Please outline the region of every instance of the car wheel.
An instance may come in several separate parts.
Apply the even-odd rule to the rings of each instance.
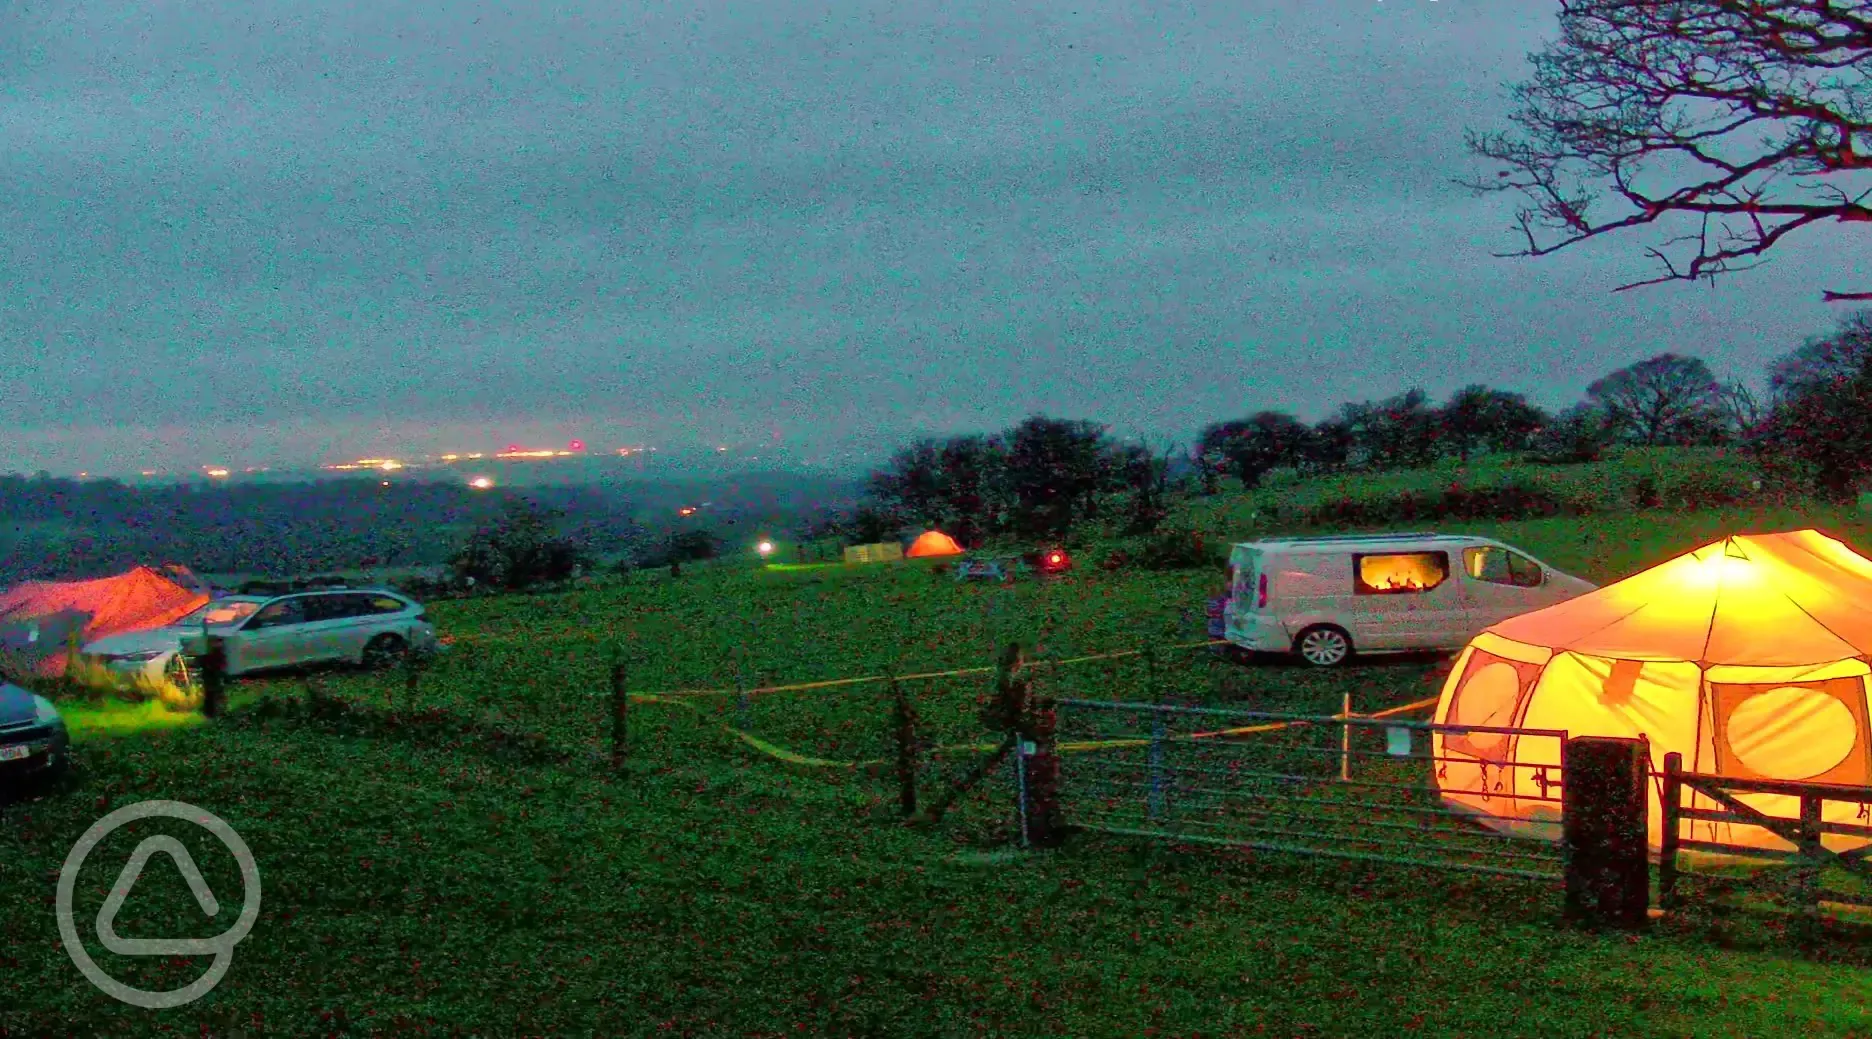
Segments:
[[[374,670],[383,670],[394,666],[402,660],[408,651],[408,645],[401,637],[385,634],[373,638],[366,646],[362,655],[362,661],[365,667]]]
[[[1352,645],[1349,635],[1342,629],[1328,625],[1317,625],[1301,632],[1295,642],[1295,652],[1309,665],[1323,668],[1340,666],[1352,655]]]

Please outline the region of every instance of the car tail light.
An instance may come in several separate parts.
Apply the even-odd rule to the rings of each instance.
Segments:
[[[1264,573],[1259,576],[1257,587],[1257,596],[1256,609],[1263,609],[1267,607],[1268,603],[1268,576]]]

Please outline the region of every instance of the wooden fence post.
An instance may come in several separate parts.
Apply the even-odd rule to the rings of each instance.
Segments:
[[[1351,779],[1350,764],[1351,739],[1352,697],[1350,691],[1343,693],[1341,720],[1341,759],[1340,780],[1348,783]]]
[[[421,651],[413,647],[405,652],[403,660],[403,683],[405,695],[404,705],[406,709],[414,704],[419,687],[421,670],[424,665]],[[393,701],[390,706],[395,706]]]
[[[1025,778],[1028,803],[1027,818],[1030,841],[1034,847],[1055,848],[1064,840],[1065,828],[1060,793],[1060,762],[1057,746],[1057,709],[1052,697],[1045,697],[1035,703],[1030,715],[1028,736],[1032,740],[1033,750],[1027,762]]]
[[[1682,784],[1679,776],[1682,770],[1682,756],[1680,752],[1673,751],[1666,754],[1660,794],[1661,834],[1658,881],[1659,903],[1661,909],[1670,910],[1676,907],[1677,858],[1679,847],[1681,823],[1680,813]]]
[[[1167,743],[1167,731],[1165,711],[1152,711],[1152,727],[1148,749],[1149,783],[1147,806],[1147,818],[1154,823],[1160,822],[1165,811],[1165,750]]]
[[[205,718],[216,719],[221,713],[225,694],[225,679],[226,657],[225,642],[223,636],[211,635],[206,637],[206,650],[203,660],[203,689],[204,693],[202,711]]]
[[[611,767],[614,772],[621,772],[624,768],[628,754],[628,717],[627,666],[622,659],[615,659],[610,672],[611,722]]]
[[[1819,935],[1819,910],[1823,851],[1822,838],[1822,797],[1811,793],[1803,793],[1800,798],[1799,851],[1801,858],[1794,878],[1799,901],[1800,923],[1799,933],[1802,939],[1811,941]]]
[[[900,790],[900,806],[905,818],[914,816],[917,810],[917,762],[916,739],[917,717],[908,693],[893,673],[888,676],[893,702],[895,736],[897,747],[896,765]]]
[[[1647,740],[1612,737],[1571,737],[1563,745],[1562,821],[1565,845],[1566,910],[1569,917],[1631,929],[1642,927],[1649,918],[1649,867],[1647,826],[1649,749]]]

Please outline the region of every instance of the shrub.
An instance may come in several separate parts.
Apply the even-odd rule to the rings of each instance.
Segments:
[[[1750,502],[1760,497],[1753,474],[1744,468],[1731,470],[1689,469],[1677,471],[1660,483],[1659,496],[1667,507],[1696,510],[1722,508]]]
[[[98,662],[82,659],[73,659],[66,665],[65,682],[80,692],[94,697],[109,696],[131,702],[159,701],[170,711],[181,713],[197,710],[202,706],[203,692],[197,683],[180,683],[166,675],[159,679],[152,679],[140,674],[126,675],[113,671]]]
[[[722,544],[721,540],[711,533],[703,530],[691,530],[671,534],[661,544],[645,553],[636,563],[644,568],[659,568],[712,559],[718,555]]]
[[[554,533],[550,524],[552,516],[524,503],[516,503],[498,523],[476,532],[451,562],[455,572],[464,579],[471,578],[478,584],[497,588],[522,589],[545,583],[569,580],[577,573],[585,560],[585,554],[569,540]]]
[[[1526,481],[1510,481],[1471,487],[1455,482],[1438,492],[1425,492],[1407,489],[1380,496],[1358,498],[1345,496],[1325,500],[1301,511],[1300,520],[1310,526],[1378,527],[1429,521],[1490,519],[1512,520],[1598,511],[1590,497],[1563,495],[1553,488]]]
[[[1139,565],[1152,570],[1177,570],[1200,569],[1219,565],[1226,558],[1221,546],[1208,544],[1199,532],[1188,530],[1167,530],[1141,540],[1133,557]]]

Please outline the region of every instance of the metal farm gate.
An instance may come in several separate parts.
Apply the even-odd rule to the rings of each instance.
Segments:
[[[1242,710],[1067,700],[1057,701],[1061,807],[1068,826],[1125,836],[1471,871],[1559,882],[1565,865],[1560,818],[1560,766],[1500,764],[1495,769],[1540,769],[1528,784],[1496,783],[1497,805],[1545,818],[1522,823],[1512,835],[1481,824],[1475,814],[1447,805],[1436,783],[1437,772],[1453,762],[1474,768],[1476,759],[1435,755],[1433,737],[1507,738],[1540,751],[1527,757],[1560,763],[1566,739],[1565,731],[1443,725],[1379,717],[1286,715]]]

